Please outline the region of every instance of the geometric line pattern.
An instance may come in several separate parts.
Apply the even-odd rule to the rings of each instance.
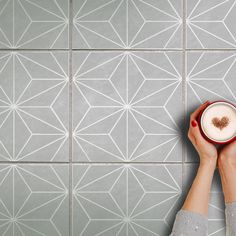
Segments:
[[[42,1],[32,0],[0,0],[0,48],[47,48],[68,48],[68,1],[58,0],[52,1],[46,0]]]
[[[226,99],[236,103],[235,60],[236,31],[234,26],[236,6],[235,0],[167,0],[163,1],[147,0],[39,0],[0,0],[0,163],[0,236],[90,236],[101,235],[106,236],[169,235],[175,215],[192,180],[197,167],[198,157],[190,142],[185,139],[188,122],[184,122],[184,109],[187,116],[206,100]],[[209,214],[209,235],[220,236],[225,234],[224,205],[219,176],[215,176],[210,197]],[[183,140],[186,147],[182,152]],[[181,60],[186,54],[186,60]]]
[[[206,100],[227,100],[236,103],[236,85],[235,81],[236,63],[236,54],[232,52],[189,52],[187,55],[187,96],[187,105],[188,113],[190,113],[194,108],[198,106]],[[187,161],[197,161],[198,157],[193,152],[192,148],[188,148]],[[191,147],[190,142],[188,147]]]
[[[73,235],[87,236],[92,235],[118,235],[116,236],[131,235],[169,235],[173,221],[173,213],[179,205],[181,190],[181,165],[132,165],[127,164],[123,165],[114,165],[74,165],[73,171]]]
[[[236,4],[235,0],[217,0],[217,1],[199,0],[197,1],[193,0],[188,1],[187,17],[186,21],[187,27],[187,47],[190,48],[236,48],[236,31],[235,26]]]
[[[135,52],[121,53],[75,53],[74,56],[76,67],[74,73],[74,97],[73,101],[74,107],[73,117],[74,129],[74,161],[103,161],[107,162],[120,161],[157,161],[161,162],[170,161],[181,161],[180,118],[182,116],[181,87],[181,72],[180,67],[181,55],[178,53],[139,53]],[[77,60],[81,64],[76,64]]]
[[[68,88],[67,53],[48,53],[42,52],[32,53],[32,52],[13,53],[1,53],[0,56],[0,146],[0,160],[19,161],[68,161]]]
[[[68,168],[64,165],[15,165],[0,165],[0,174],[1,178],[0,185],[0,233],[4,236],[24,236],[28,235],[37,236],[48,235],[63,236],[69,234],[68,228],[69,224],[68,217],[69,210],[68,205],[69,201],[68,194]]]
[[[93,0],[83,0],[81,1],[75,1],[73,9],[74,11],[74,48],[86,48],[90,49],[95,48],[140,48],[160,48],[164,49],[175,48],[180,48],[182,39],[182,12],[181,8],[182,4],[181,0],[169,1],[165,1],[164,5],[162,1],[138,0],[114,0],[116,1],[107,0],[97,1],[95,4]]]
[[[236,64],[235,65],[236,58],[236,54],[232,52],[189,52],[187,55],[187,105],[188,113],[190,113],[194,108],[198,106],[206,100],[228,100],[234,103],[236,102],[236,92],[235,76]],[[209,235],[225,235],[224,202],[222,191],[219,186],[221,185],[219,177],[218,175],[213,183],[209,209]],[[190,143],[188,143],[186,162],[195,162],[199,160]],[[189,164],[187,173],[194,173],[194,169],[196,169],[196,165],[191,165]],[[189,177],[185,177],[185,179],[190,179]]]
[[[195,95],[196,99],[201,103],[205,100],[207,95],[208,99],[228,100],[234,103],[236,102],[236,86],[234,76],[236,69],[236,53],[220,52],[206,52],[196,53],[190,52],[192,53],[188,53],[188,62],[189,64],[187,78],[187,82],[189,90],[191,96]]]

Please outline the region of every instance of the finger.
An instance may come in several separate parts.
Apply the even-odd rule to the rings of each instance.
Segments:
[[[200,112],[208,106],[210,102],[208,101],[207,101],[204,103],[195,110],[191,115],[191,120],[196,120],[198,115],[199,115]]]
[[[195,127],[193,127],[191,131],[193,136],[195,139],[195,140],[199,141],[205,139],[201,136],[203,135],[201,134],[199,126],[198,125]]]
[[[200,132],[200,128],[199,126],[195,120],[192,120],[196,122],[196,126],[195,127],[191,126],[190,131],[192,138],[193,141],[196,146],[200,146],[198,145],[208,142],[202,135],[201,130]]]

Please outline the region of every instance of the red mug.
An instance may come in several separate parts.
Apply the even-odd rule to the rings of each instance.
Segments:
[[[236,131],[234,135],[234,136],[227,140],[223,141],[218,141],[214,140],[207,136],[207,135],[204,131],[202,127],[202,118],[204,113],[208,108],[209,110],[209,107],[216,103],[221,103],[229,105],[235,109],[236,111],[236,107],[233,103],[227,102],[229,101],[217,100],[219,101],[215,101],[208,104],[208,106],[207,106],[200,112],[198,117],[197,119],[200,129],[202,135],[205,139],[211,143],[216,144],[226,144],[231,142],[235,140],[236,140]]]

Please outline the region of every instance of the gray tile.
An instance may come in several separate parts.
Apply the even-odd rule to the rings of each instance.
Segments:
[[[68,48],[68,10],[69,1],[65,0],[57,0],[53,1],[47,0],[42,1],[32,0],[4,0],[0,2],[0,48],[22,48],[33,49],[44,48],[48,49],[55,48]]]
[[[182,160],[181,128],[183,124],[182,120],[183,116],[181,76],[181,53],[132,52],[81,52],[74,53],[73,116],[74,142],[73,149],[74,161],[94,161],[98,162],[131,161],[152,162],[178,161]]]
[[[235,63],[236,53],[223,51],[225,49],[235,49],[236,45],[235,15],[236,5],[234,0],[167,1],[141,0],[0,0],[0,178],[0,235],[11,236],[61,236],[76,235],[91,236],[95,235],[112,236],[139,236],[169,235],[176,213],[180,209],[197,170],[198,155],[187,138],[188,122],[184,123],[184,106],[187,108],[187,121],[190,113],[206,100],[225,99],[236,103]],[[209,235],[218,236],[225,235],[224,203],[219,174],[217,172],[213,181],[209,209]],[[182,16],[183,2],[186,3],[187,26],[186,31],[188,49],[203,49],[203,51],[187,53],[186,67],[187,75],[187,100],[184,104],[182,90],[182,56],[183,50],[182,37],[183,33]],[[101,49],[101,51],[86,51],[73,52],[73,78],[72,91],[68,80],[69,70],[69,53],[50,50],[57,49],[68,50],[70,41],[73,49]],[[69,183],[69,166],[62,163],[57,164],[53,162],[69,162],[69,151],[73,156],[72,170],[72,183]],[[69,150],[69,125],[72,121],[73,129],[72,150]],[[73,36],[69,40],[69,15],[71,19]],[[6,161],[28,162],[15,165],[5,165]],[[73,189],[71,207],[68,196],[69,186]],[[208,52],[204,49],[223,49],[222,52]],[[181,162],[183,154],[186,158],[183,170]],[[182,52],[170,52],[169,49],[180,49]],[[73,13],[69,14],[69,1],[71,4]],[[71,104],[69,102],[69,92],[73,94]],[[182,145],[186,145],[186,153],[182,153]],[[21,49],[17,53],[5,50]],[[156,52],[155,49],[164,49],[166,52]],[[72,229],[68,228],[71,216]],[[68,110],[72,106],[72,118]],[[52,162],[46,165],[39,162]],[[122,51],[112,49],[130,50]],[[119,164],[113,162],[124,162]]]
[[[224,208],[225,210],[224,202],[223,193],[211,193],[210,200],[208,219],[208,235],[220,236],[224,236],[226,235],[225,224],[225,217]]]
[[[119,236],[128,235],[169,235],[174,216],[180,205],[182,174],[181,165],[132,165],[128,164],[120,165],[112,164],[88,165],[78,164],[73,166],[73,235],[82,235],[86,236],[97,235],[115,235]]]
[[[208,235],[221,236],[225,235],[225,216],[224,211],[225,207],[220,178],[219,173],[220,172],[216,171],[214,177],[211,190],[210,197],[209,205],[208,220]],[[183,190],[187,193],[192,183],[197,172],[198,166],[198,164],[186,164],[184,165],[183,186]]]
[[[30,165],[0,165],[0,174],[1,178],[0,185],[0,210],[1,222],[0,233],[1,235],[12,236],[12,235],[19,236],[27,235],[36,236],[40,235],[51,236],[64,236],[69,235],[69,208],[68,187],[69,183],[68,166],[64,165]]]
[[[236,54],[229,52],[189,52],[187,55],[187,117],[201,104],[207,100],[213,101],[216,100],[227,100],[236,103],[236,85],[235,81],[236,65],[235,61],[236,59]],[[198,161],[198,156],[197,158],[196,152],[189,141],[187,141],[187,161]],[[187,133],[188,124],[187,123],[186,133]]]
[[[78,0],[73,3],[74,17],[74,24],[73,47],[76,48],[107,48],[109,49],[114,48],[168,48],[181,48],[182,34],[182,0],[166,1],[142,0],[118,0],[112,1],[108,0],[94,1]]]
[[[234,23],[236,19],[236,6],[234,0],[225,1],[221,0],[212,1],[206,0],[199,1],[191,0],[187,0],[187,47],[190,48],[236,48],[236,32]]]
[[[68,70],[68,57],[67,53],[28,52],[13,52],[11,53],[0,53],[0,161],[68,161]]]

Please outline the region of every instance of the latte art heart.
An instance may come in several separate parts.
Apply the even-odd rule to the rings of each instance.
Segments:
[[[236,107],[231,104],[222,101],[218,101],[218,102],[213,103],[206,108],[203,112],[201,116],[201,118],[200,127],[203,132],[204,135],[210,140],[217,143],[222,143],[230,141],[234,139],[235,138],[236,140]]]
[[[214,117],[212,120],[213,125],[221,130],[228,126],[230,121],[228,117],[226,116],[222,117],[220,120],[218,117]]]

